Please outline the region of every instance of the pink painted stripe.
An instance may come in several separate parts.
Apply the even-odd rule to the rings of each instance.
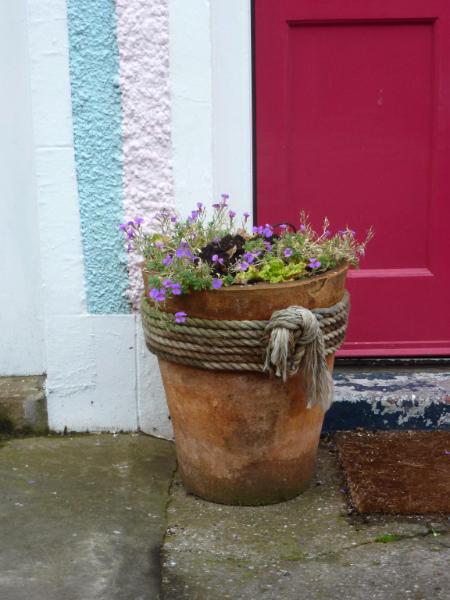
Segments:
[[[124,205],[127,220],[141,215],[148,220],[157,210],[165,206],[173,206],[173,186],[171,162],[172,151],[171,142],[171,124],[169,82],[169,27],[168,0],[116,0],[117,32],[120,66],[119,70],[122,105],[123,171]],[[136,308],[141,291],[141,279],[136,259],[130,256],[129,266],[130,278],[130,298]]]

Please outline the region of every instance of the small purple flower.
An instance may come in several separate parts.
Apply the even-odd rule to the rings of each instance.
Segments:
[[[122,231],[126,231],[127,229],[127,225],[124,223],[123,223],[119,225],[119,229]]]
[[[237,265],[239,270],[243,271],[247,271],[249,267],[250,266],[248,262],[244,261],[241,262],[241,263]]]
[[[134,219],[134,224],[139,227],[142,223],[143,225],[144,219],[140,217],[139,217],[138,217]]]
[[[266,224],[263,229],[263,233],[266,238],[268,238],[272,236],[273,234],[273,228],[268,224]]]
[[[177,283],[173,283],[171,287],[172,294],[176,296],[182,294],[181,284],[176,282]]]
[[[191,212],[191,215],[189,219],[188,220],[190,219],[190,222],[194,222],[198,219],[199,213],[199,212],[194,210],[194,211]]]
[[[311,258],[309,263],[308,266],[309,268],[314,269],[318,268],[321,266],[321,262],[318,260],[314,258]]]
[[[231,221],[233,220],[236,215],[236,214],[237,213],[232,210],[230,210],[228,214]]]
[[[221,238],[216,236],[217,237],[214,237],[212,241],[216,244],[218,244],[221,240]]]
[[[133,251],[134,248],[133,247],[131,243],[129,243],[128,242],[127,247],[126,249],[128,253]]]
[[[203,203],[199,202],[197,202],[197,208],[200,213],[203,209]]]
[[[449,450],[445,450],[444,453],[444,455],[450,455],[450,451]]]
[[[170,279],[167,279],[163,280],[162,285],[166,288],[168,288],[172,287],[173,283]]]
[[[212,261],[213,263],[217,263],[223,265],[224,263],[224,259],[220,257],[216,254],[215,253],[212,257]]]
[[[187,316],[186,312],[182,311],[180,311],[175,313],[175,321],[177,324],[181,324],[185,322],[187,317]]]
[[[173,223],[177,223],[178,219],[176,215],[172,215],[170,218],[170,221]]]
[[[285,248],[284,252],[284,256],[287,258],[291,257],[293,253],[293,250],[290,248]]]
[[[212,287],[217,290],[218,289],[223,285],[223,280],[219,278],[213,278],[212,283]]]
[[[246,212],[243,213],[244,220],[246,223],[249,218],[250,216],[250,213]]]
[[[177,249],[175,255],[176,253],[177,258],[181,258],[186,257],[191,258],[192,254],[186,242],[182,242],[178,248]]]
[[[162,263],[166,266],[169,266],[173,261],[173,257],[171,255],[167,254],[163,260],[162,259]]]
[[[250,252],[246,252],[243,257],[247,263],[251,264],[254,262],[255,256],[254,254]]]
[[[286,231],[288,227],[288,225],[283,223],[284,224],[280,224],[280,226],[279,226],[282,231]]]
[[[324,232],[324,237],[326,237],[327,238],[331,236],[331,234],[330,230],[326,229]]]
[[[225,193],[223,193],[221,194],[222,202],[222,206],[227,206],[227,202],[229,198],[229,194]]]
[[[263,229],[265,229],[261,226],[255,226],[252,228],[252,232],[257,235],[261,235],[263,233]]]
[[[269,241],[264,240],[263,243],[267,252],[270,252],[272,250],[272,246]]]
[[[305,232],[306,230],[306,226],[304,224],[300,224],[300,230],[301,232]]]
[[[162,241],[158,241],[154,243],[155,247],[159,249],[163,249],[164,247],[164,243]]]
[[[156,288],[152,288],[149,293],[150,297],[157,302],[161,302],[165,300],[166,298],[166,294],[165,290],[159,290]]]
[[[221,204],[217,203],[213,203],[215,204],[212,204],[212,207],[215,209],[217,209],[221,208]]]
[[[132,240],[130,239],[134,239],[136,236],[135,232],[131,229],[127,231],[127,239]]]

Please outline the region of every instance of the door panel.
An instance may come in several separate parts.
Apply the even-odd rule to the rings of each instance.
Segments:
[[[349,284],[353,305],[347,341],[340,355],[450,355],[450,318],[446,317],[450,301],[450,283],[447,265],[450,259],[450,237],[447,224],[450,216],[450,5],[443,1],[330,1],[255,0],[257,222],[298,222],[299,211],[304,208],[318,227],[323,216],[328,216],[335,230],[348,224],[362,236],[371,224],[376,231],[360,270],[350,272]]]

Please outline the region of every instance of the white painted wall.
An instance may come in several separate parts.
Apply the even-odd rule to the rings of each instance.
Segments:
[[[86,305],[78,194],[77,190],[72,132],[72,117],[69,70],[66,0],[28,0],[28,39],[31,62],[31,82],[34,136],[33,136],[38,204],[38,218],[42,266],[42,278],[47,364],[47,393],[49,424],[53,430],[101,431],[134,430],[138,428],[136,370],[136,315],[91,315],[86,312]]]
[[[250,0],[188,0],[169,0],[170,66],[174,191],[177,210],[184,215],[190,212],[198,201],[209,204],[223,192],[230,193],[230,203],[235,210],[252,212],[252,117],[251,94],[251,27]],[[168,412],[156,359],[145,347],[141,329],[138,325],[138,393],[139,421],[141,429],[148,433],[170,437],[173,433],[168,424]]]
[[[26,18],[26,0],[15,0],[11,2],[3,0],[0,4],[0,84],[2,90],[0,94],[0,236],[2,249],[0,255],[0,375],[17,375],[42,374],[45,369],[44,334],[36,200],[34,182],[33,147],[31,115],[31,100]]]
[[[1,98],[2,135],[0,145],[3,155],[0,165],[4,205],[1,229],[9,260],[1,260],[0,317],[2,321],[2,350],[0,354],[0,373],[30,374],[47,371],[47,390],[50,427],[55,430],[141,430],[168,438],[172,432],[156,360],[146,349],[137,315],[89,315],[86,310],[83,262],[72,131],[66,4],[65,0],[18,0],[0,4],[0,70],[3,87],[10,91]],[[233,208],[251,211],[250,3],[240,1],[170,0],[170,72],[175,196],[177,208],[185,214],[198,200],[207,203],[222,192],[230,192]]]

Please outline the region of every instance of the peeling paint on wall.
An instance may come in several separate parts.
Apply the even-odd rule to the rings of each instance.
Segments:
[[[68,20],[70,51],[70,66],[75,155],[84,255],[88,311],[92,313],[124,313],[130,310],[127,294],[128,281],[126,256],[121,235],[117,226],[123,219],[122,192],[121,105],[118,73],[119,69],[116,36],[115,0],[68,0]]]
[[[123,114],[122,120],[124,197],[126,220],[131,220],[138,216],[144,217],[147,223],[156,212],[163,207],[173,206],[171,124],[169,81],[169,33],[168,0],[117,0],[117,30],[120,61],[120,80]],[[136,308],[142,289],[142,280],[135,256],[131,255],[129,261],[130,283],[130,298]]]

